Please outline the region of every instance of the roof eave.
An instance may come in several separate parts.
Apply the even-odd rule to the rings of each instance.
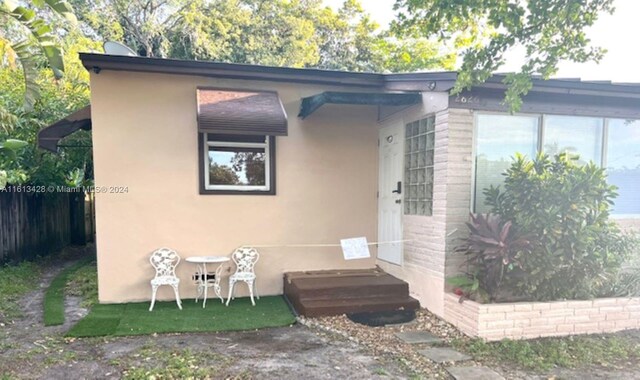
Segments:
[[[544,92],[571,95],[585,95],[598,96],[617,97],[640,98],[640,85],[635,85],[604,83],[582,81],[578,81],[558,79],[550,79],[546,80],[538,78],[532,78],[533,88],[529,91],[536,92]],[[495,74],[486,80],[486,82],[474,87],[479,88],[487,88],[501,90],[506,90],[507,86],[502,82],[507,75],[501,74]]]
[[[236,64],[205,61],[193,61],[157,58],[123,56],[89,53],[80,53],[80,58],[85,68],[90,71],[113,70],[202,76],[235,79],[303,83],[366,88],[395,91],[449,91],[457,78],[457,72],[431,72],[387,74],[300,68],[293,68],[240,64]]]
[[[206,61],[192,61],[160,58],[121,56],[92,53],[80,53],[80,58],[85,68],[92,71],[110,70],[187,75],[247,80],[318,84],[336,86],[393,91],[433,91],[444,92],[452,89],[457,79],[458,73],[452,71],[386,74],[299,68],[294,68],[225,63]],[[545,80],[534,77],[532,91],[567,94],[618,97],[640,98],[640,85],[632,85],[556,79]],[[505,74],[495,74],[484,83],[473,87],[477,88],[506,89],[504,84]]]
[[[338,71],[309,69],[304,69],[223,63],[203,61],[191,61],[141,57],[119,56],[88,53],[80,53],[80,59],[87,70],[98,72],[102,70],[114,70],[201,76],[236,79],[304,83],[311,83],[341,86],[368,87],[382,87],[384,83],[382,75],[373,73],[354,73]]]

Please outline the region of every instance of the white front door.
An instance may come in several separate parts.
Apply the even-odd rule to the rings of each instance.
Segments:
[[[386,242],[402,240],[403,188],[404,144],[404,127],[400,121],[398,124],[383,128],[379,131],[379,174],[378,197],[378,241],[384,243],[378,245],[378,258],[391,263],[401,265],[403,256],[402,249],[403,245],[401,242],[391,243]]]

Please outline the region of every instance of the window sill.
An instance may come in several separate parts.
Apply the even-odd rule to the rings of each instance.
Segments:
[[[204,189],[200,189],[200,195],[276,195],[275,190],[224,190]]]

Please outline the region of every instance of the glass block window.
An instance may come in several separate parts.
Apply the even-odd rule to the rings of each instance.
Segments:
[[[404,215],[424,215],[428,216],[432,215],[433,207],[434,152],[435,138],[435,116],[431,116],[426,118],[410,123],[405,126],[405,144],[404,203],[405,204],[404,211]]]

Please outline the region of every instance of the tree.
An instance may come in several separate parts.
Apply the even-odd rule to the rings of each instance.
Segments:
[[[37,72],[41,64],[41,57],[45,58],[47,63],[53,72],[56,78],[61,78],[64,71],[63,55],[53,30],[52,23],[47,21],[44,7],[56,14],[63,17],[70,22],[75,23],[76,19],[71,6],[65,0],[33,0],[28,2],[31,7],[22,5],[12,0],[0,0],[0,21],[5,25],[0,30],[0,50],[2,63],[14,66],[18,61],[24,73],[25,92],[24,99],[24,107],[29,110],[39,97],[39,87],[36,82]],[[0,119],[7,119],[6,110],[0,108]],[[42,18],[36,11],[43,13]]]
[[[24,72],[18,67],[0,66],[0,108],[5,109],[11,120],[0,128],[0,142],[12,139],[23,140],[28,144],[7,160],[0,160],[0,169],[7,172],[8,182],[12,184],[53,185],[64,185],[68,183],[68,178],[79,172],[84,173],[84,179],[92,180],[91,133],[86,131],[79,131],[67,137],[62,141],[62,145],[68,145],[73,147],[62,148],[58,155],[41,151],[36,145],[37,133],[44,127],[87,105],[89,101],[89,75],[79,60],[77,51],[87,51],[99,49],[99,44],[83,36],[79,30],[72,30],[62,38],[60,46],[65,64],[65,76],[57,80],[51,70],[46,67],[39,68],[35,73],[35,80],[40,88],[40,98],[31,109],[23,109],[23,90],[21,85],[24,81]]]
[[[239,177],[233,169],[226,165],[221,165],[217,163],[212,162],[210,166],[209,171],[210,180],[217,185],[237,185],[239,182]]]
[[[17,153],[28,144],[24,141],[12,139],[8,139],[8,140],[0,142],[0,190],[4,189],[8,183],[13,183],[18,181],[15,177],[20,175],[21,173],[13,170],[9,167],[16,162]]]
[[[586,33],[587,29],[594,24],[600,14],[613,12],[613,0],[487,0],[483,1],[467,0],[396,0],[394,9],[399,13],[392,29],[399,35],[437,37],[444,43],[455,48],[463,57],[462,64],[455,90],[457,92],[483,82],[504,64],[506,52],[518,45],[525,50],[526,60],[519,72],[507,75],[503,82],[508,86],[504,100],[515,110],[520,109],[522,98],[532,87],[531,75],[537,74],[547,79],[557,72],[558,64],[562,59],[577,62],[600,61],[606,50],[591,46]]]
[[[265,154],[258,152],[239,152],[234,155],[231,161],[234,172],[244,172],[248,185],[261,186],[265,185],[266,176],[265,175]]]
[[[321,0],[145,0],[100,0],[92,2],[72,0],[78,15],[93,36],[107,40],[121,41],[133,48],[139,55],[161,57],[281,66],[366,71],[410,71],[435,68],[452,68],[456,57],[443,51],[438,44],[426,38],[399,39],[381,30],[364,11],[357,0],[347,0],[338,12],[322,5]]]

